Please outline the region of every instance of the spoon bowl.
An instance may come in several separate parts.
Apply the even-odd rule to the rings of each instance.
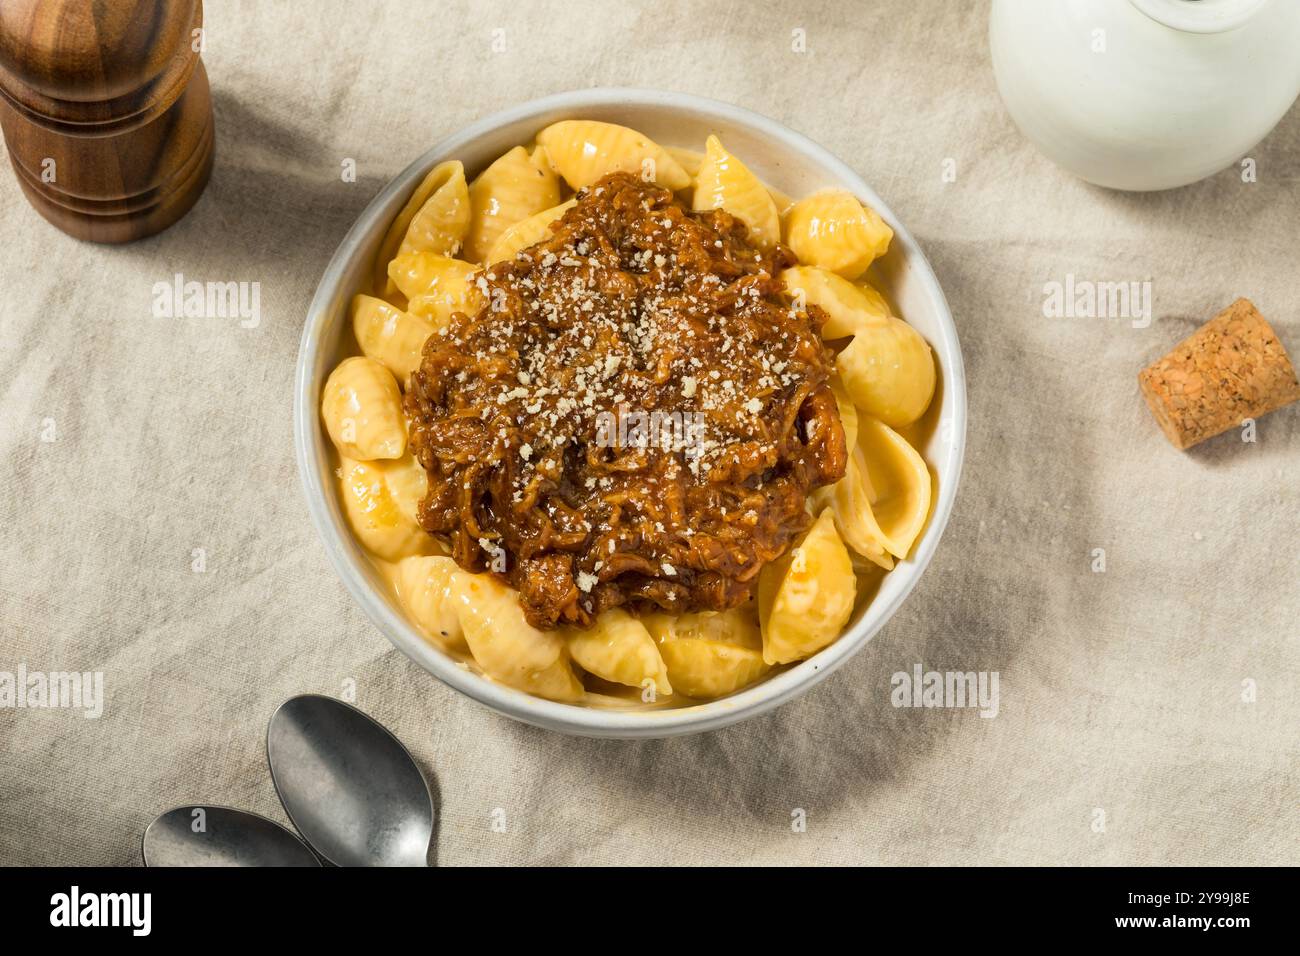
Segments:
[[[177,807],[163,813],[150,824],[143,835],[142,852],[145,865],[151,867],[183,867],[194,866],[239,867],[279,866],[300,867],[319,867],[321,863],[301,839],[281,825],[260,815],[228,807],[191,805]]]
[[[267,753],[275,788],[290,819],[313,849],[338,866],[426,866],[434,819],[433,801],[427,782],[408,750],[384,727],[358,709],[336,699],[319,695],[302,695],[284,702],[271,718],[267,738]]]

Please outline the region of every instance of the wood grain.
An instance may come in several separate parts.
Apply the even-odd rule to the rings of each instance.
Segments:
[[[68,234],[98,242],[125,242],[159,232],[184,215],[201,194],[213,166],[214,134],[210,90],[199,55],[202,0],[116,0],[112,4],[87,0],[5,0],[0,6],[0,121],[12,165],[26,196],[43,216]]]

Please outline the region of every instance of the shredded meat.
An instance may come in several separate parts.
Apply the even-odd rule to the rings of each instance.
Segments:
[[[761,567],[782,554],[810,522],[804,503],[809,490],[842,478],[847,460],[844,437],[829,379],[831,357],[818,334],[825,317],[818,309],[798,310],[776,274],[796,260],[785,246],[763,254],[747,244],[745,225],[723,211],[689,213],[667,190],[619,172],[583,190],[546,239],[478,275],[478,310],[454,315],[446,330],[429,338],[406,398],[414,450],[430,481],[419,515],[425,530],[448,538],[456,562],[470,570],[500,572],[518,591],[527,620],[538,628],[589,624],[602,610],[616,606],[677,612],[730,608],[751,599]]]

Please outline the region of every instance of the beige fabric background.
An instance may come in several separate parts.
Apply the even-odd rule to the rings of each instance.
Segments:
[[[53,230],[26,205],[11,174],[0,175],[0,522],[0,670],[104,670],[106,712],[0,710],[0,863],[137,864],[141,831],[158,811],[191,800],[247,807],[284,821],[265,766],[263,734],[273,707],[295,692],[337,693],[354,678],[360,703],[410,745],[441,793],[438,863],[1292,864],[1297,863],[1299,413],[1293,408],[1261,420],[1255,445],[1230,434],[1188,455],[1170,449],[1139,400],[1135,371],[1238,295],[1250,295],[1296,354],[1300,349],[1296,246],[1300,209],[1300,108],[1255,152],[1260,182],[1244,185],[1233,170],[1168,195],[1122,195],[1087,186],[1052,166],[1019,135],[998,100],[986,49],[987,4],[923,0],[805,3],[686,2],[330,3],[207,2],[208,66],[215,92],[219,158],[210,187],[189,217],[164,235],[120,249],[78,243]],[[815,138],[863,174],[918,236],[946,290],[964,341],[972,418],[961,494],[936,560],[910,600],[873,642],[821,687],[770,715],[708,736],[641,743],[576,740],[520,725],[462,699],[408,662],[363,618],[327,564],[303,504],[291,448],[291,378],[301,325],[317,279],[349,223],[386,181],[440,137],[487,113],[542,94],[589,85],[643,85],[701,93],[759,110]],[[1122,320],[1042,318],[1042,284],[1069,274],[1098,281],[1153,280],[1156,321],[1143,331]],[[262,325],[249,331],[230,321],[151,318],[151,286],[180,272],[188,279],[261,282]],[[926,668],[999,671],[1001,714],[892,708],[889,676],[920,661]],[[790,53],[791,29],[807,30],[808,53]],[[1091,549],[1106,549],[1107,572],[1091,573]],[[340,163],[355,157],[359,181],[341,182]],[[792,833],[793,809],[807,811],[808,832]],[[206,550],[207,572],[191,572],[193,549]],[[506,811],[506,833],[491,831],[493,808]],[[957,182],[942,182],[943,159],[956,160]],[[1243,680],[1256,681],[1257,701],[1242,702]],[[56,423],[56,442],[39,440],[44,420]],[[491,51],[499,27],[508,50]]]

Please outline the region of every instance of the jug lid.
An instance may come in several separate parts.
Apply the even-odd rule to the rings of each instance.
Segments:
[[[1241,26],[1257,13],[1269,0],[1129,0],[1135,7],[1152,19],[1166,26],[1185,32],[1208,34],[1225,32]]]

